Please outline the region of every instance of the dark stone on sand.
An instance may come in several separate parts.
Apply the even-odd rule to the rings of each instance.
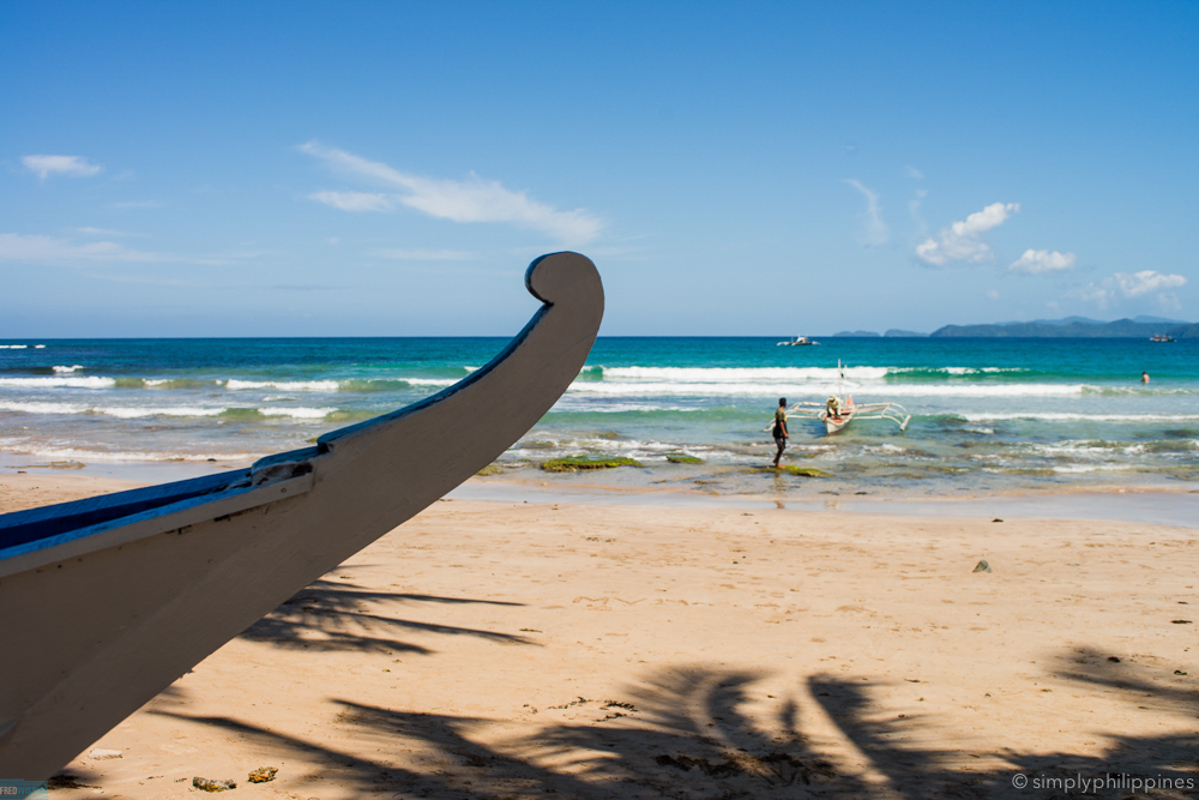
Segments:
[[[1002,523],[1004,520],[1000,518],[994,518],[991,523]]]
[[[980,560],[976,566],[973,570],[974,573],[985,572],[989,573],[993,571],[990,565],[986,560]]]
[[[214,780],[196,776],[192,782],[193,787],[208,792],[217,792],[229,790],[236,788],[236,783],[231,780]]]
[[[1174,672],[1175,675],[1180,675],[1184,676],[1188,674],[1187,672],[1179,669],[1176,669]]]
[[[1192,624],[1192,620],[1182,619],[1176,619],[1172,620],[1172,624]]]
[[[1109,656],[1107,660],[1110,662],[1115,663],[1120,663],[1121,661],[1122,660],[1118,657],[1114,656]]]

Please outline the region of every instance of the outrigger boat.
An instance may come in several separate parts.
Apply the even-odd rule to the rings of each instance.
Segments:
[[[852,396],[845,396],[843,389],[844,377],[842,363],[838,360],[838,387],[836,393],[825,403],[807,402],[798,402],[791,405],[786,411],[787,417],[815,418],[823,424],[827,435],[833,435],[841,431],[854,419],[885,419],[896,423],[901,431],[905,431],[912,417],[901,404],[890,402],[856,404]]]
[[[264,458],[250,468],[0,516],[0,637],[5,655],[0,672],[0,776],[43,781],[197,663],[320,576],[428,506],[493,461],[521,437],[550,409],[579,373],[594,342],[603,314],[603,286],[591,260],[573,252],[537,258],[526,271],[526,287],[543,304],[524,329],[489,363],[452,387],[406,408],[323,435],[313,447]]]

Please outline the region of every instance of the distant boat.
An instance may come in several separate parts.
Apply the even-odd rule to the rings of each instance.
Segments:
[[[776,346],[799,346],[818,345],[819,342],[811,340],[805,336],[797,336],[790,340],[778,342]]]
[[[1155,343],[1161,343],[1174,342],[1175,338],[1166,334],[1155,334],[1148,340]]]

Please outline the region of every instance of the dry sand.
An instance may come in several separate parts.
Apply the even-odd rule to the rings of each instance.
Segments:
[[[1124,776],[1124,788],[1107,786],[1091,796],[1128,797],[1135,778],[1189,779],[1191,788],[1150,795],[1191,798],[1199,787],[1199,551],[1194,530],[1115,522],[966,519],[734,508],[526,504],[444,500],[336,569],[217,652],[94,745],[122,755],[101,761],[83,754],[65,770],[80,787],[53,792],[52,797],[194,798],[193,777],[235,780],[232,798],[469,797],[503,798],[968,797],[1064,797],[1082,793],[1034,781]],[[117,488],[116,483],[57,476],[5,476],[0,484],[0,511]],[[247,774],[264,765],[279,769],[272,782],[249,784]],[[973,572],[983,558],[994,571]]]

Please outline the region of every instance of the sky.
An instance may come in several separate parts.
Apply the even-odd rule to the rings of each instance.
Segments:
[[[0,14],[0,337],[512,335],[537,308],[521,281],[529,261],[544,253],[576,249],[597,263],[608,295],[602,335],[807,335],[1084,316],[1104,320],[1142,315],[1199,320],[1199,3],[1191,2],[531,2],[7,2]]]

